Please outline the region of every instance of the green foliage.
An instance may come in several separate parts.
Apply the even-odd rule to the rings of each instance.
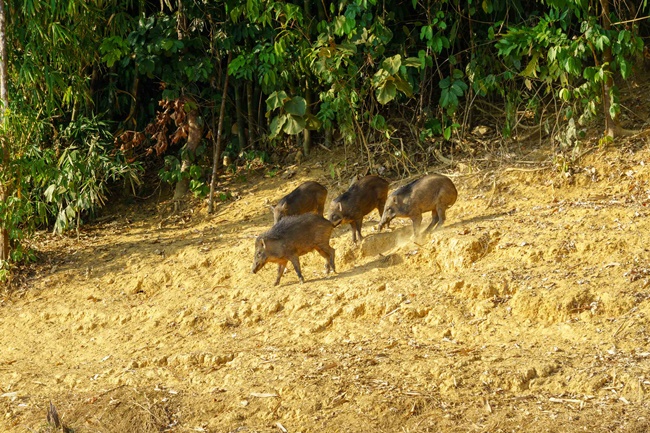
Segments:
[[[139,183],[139,164],[126,164],[120,152],[113,150],[112,139],[108,133],[108,124],[96,118],[81,118],[65,127],[58,133],[55,147],[41,148],[39,144],[47,134],[49,125],[37,118],[38,114],[25,109],[21,114],[12,112],[4,119],[2,141],[11,143],[12,154],[7,165],[0,170],[0,183],[6,186],[10,194],[6,202],[0,202],[0,218],[9,232],[11,244],[11,257],[13,262],[30,261],[34,259],[34,254],[21,243],[22,239],[29,235],[37,228],[53,222],[54,231],[60,232],[82,223],[83,216],[94,212],[105,203],[109,186],[119,181]]]
[[[200,165],[194,164],[191,165],[188,170],[182,171],[182,165],[179,159],[173,155],[167,155],[164,159],[165,165],[159,172],[159,178],[163,181],[171,185],[174,185],[182,180],[186,179],[189,180],[189,186],[195,197],[201,198],[206,197],[209,192],[209,185],[206,183],[203,169]]]
[[[102,55],[102,61],[106,63],[109,68],[126,56],[130,53],[130,46],[126,40],[119,36],[112,36],[103,40],[99,48]]]
[[[42,192],[52,170],[52,151],[43,151],[34,145],[35,138],[39,137],[46,128],[45,123],[37,119],[37,114],[26,109],[21,112],[7,112],[3,122],[0,126],[1,130],[0,139],[0,148],[7,148],[11,143],[11,148],[15,151],[8,160],[0,161],[0,184],[4,186],[9,196],[4,202],[0,202],[0,219],[9,235],[11,246],[10,254],[13,261],[24,261],[33,259],[33,254],[21,244],[21,240],[32,233],[36,228],[47,221],[48,215],[47,206],[42,197]],[[9,271],[8,264],[0,264],[4,273]]]
[[[306,128],[317,129],[319,125],[318,119],[307,113],[306,108],[307,108],[305,99],[299,96],[289,97],[288,97],[285,91],[273,92],[266,101],[268,112],[270,113],[279,108],[279,113],[271,120],[269,128],[270,138],[274,138],[281,132],[291,135],[298,134]]]
[[[411,84],[400,75],[400,69],[402,65],[401,56],[398,54],[394,56],[386,59],[382,63],[381,67],[373,77],[373,86],[376,90],[376,96],[379,103],[385,105],[394,99],[397,95],[398,89],[408,97],[412,96],[413,92]],[[404,66],[412,66],[421,67],[421,62],[417,59],[410,59],[410,61],[404,62]]]
[[[525,78],[524,83],[528,89],[532,89],[532,80],[539,82],[543,87],[545,93],[557,95],[564,103],[571,104],[572,108],[566,112],[572,116],[576,113],[581,113],[579,120],[583,123],[597,112],[596,101],[601,101],[603,84],[611,80],[615,72],[619,72],[623,78],[628,78],[631,72],[630,61],[642,52],[643,44],[639,36],[622,27],[605,30],[598,22],[598,17],[589,14],[590,10],[579,4],[572,4],[571,8],[567,9],[565,2],[550,2],[548,12],[542,16],[536,26],[511,26],[507,33],[497,41],[496,46],[498,54],[509,68],[519,76]],[[613,85],[610,104],[610,113],[615,119],[620,110],[616,89]],[[609,48],[614,56],[610,64],[601,60],[594,63],[594,59],[604,59],[604,54]]]
[[[452,75],[447,77],[440,81],[439,86],[441,90],[440,105],[447,113],[448,115],[452,115],[458,108],[460,102],[459,98],[463,96],[468,87],[466,83],[462,80],[463,72],[455,68]]]
[[[47,203],[55,208],[54,232],[60,233],[74,226],[79,227],[82,222],[82,216],[88,213],[92,214],[106,202],[108,185],[121,179],[135,184],[139,183],[139,166],[125,163],[117,154],[113,155],[108,151],[112,144],[108,135],[106,123],[95,118],[82,118],[69,124],[61,133],[60,139],[66,145],[56,163],[56,169],[48,181],[48,185],[43,194]]]

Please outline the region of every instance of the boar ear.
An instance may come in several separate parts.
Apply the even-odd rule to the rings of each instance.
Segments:
[[[343,210],[342,207],[342,203],[340,202],[338,202],[338,207],[340,212],[344,211]]]
[[[261,239],[261,244],[264,250],[266,250],[266,247],[264,239]]]

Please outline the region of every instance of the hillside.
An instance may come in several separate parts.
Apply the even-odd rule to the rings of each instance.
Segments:
[[[353,246],[348,225],[333,232],[338,274],[324,275],[324,260],[314,252],[300,259],[306,283],[301,286],[290,264],[279,286],[273,287],[277,267],[269,264],[254,276],[251,271],[255,238],[273,223],[268,206],[305,180],[317,180],[329,187],[328,201],[344,190],[355,167],[349,164],[341,179],[332,179],[328,164],[345,165],[326,152],[310,157],[289,172],[233,178],[227,186],[234,197],[209,216],[202,202],[176,216],[167,213],[165,204],[148,203],[112,209],[113,219],[85,229],[79,236],[56,237],[43,233],[34,242],[42,260],[25,275],[19,291],[5,295],[0,304],[0,428],[7,432],[52,432],[45,419],[50,400],[66,425],[77,432],[480,432],[524,431],[529,432],[641,432],[650,429],[648,391],[650,387],[650,253],[649,249],[650,157],[646,135],[587,153],[569,172],[558,172],[548,159],[549,149],[523,148],[500,165],[467,159],[453,167],[430,167],[451,177],[459,190],[458,201],[448,212],[445,227],[413,242],[409,220],[395,220],[391,229],[376,233],[377,213],[365,218],[363,244]],[[392,189],[406,180],[392,179]]]

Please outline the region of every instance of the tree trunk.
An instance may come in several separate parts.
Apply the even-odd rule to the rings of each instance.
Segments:
[[[237,80],[234,87],[235,97],[235,103],[236,119],[237,131],[239,142],[239,146],[242,150],[246,145],[245,131],[244,124],[244,118],[242,110],[241,97],[242,89]]]
[[[222,139],[223,123],[225,115],[225,109],[227,98],[228,86],[229,78],[227,65],[231,62],[232,53],[229,53],[227,64],[225,70],[225,81],[222,96],[217,133],[217,137],[213,155],[212,179],[211,179],[208,209],[208,213],[212,213],[214,208],[213,204],[214,198],[214,193],[216,185],[217,170],[218,168],[222,150]]]
[[[252,81],[247,81],[246,84],[247,113],[248,121],[248,144],[251,149],[254,149],[254,143],[257,138],[257,134],[255,128],[255,114],[253,104],[253,85]]]
[[[178,201],[189,191],[189,186],[190,180],[187,174],[192,164],[193,157],[197,148],[200,143],[203,131],[203,125],[196,104],[193,102],[193,107],[187,115],[187,123],[188,127],[187,136],[187,141],[183,151],[181,153],[182,157],[181,166],[181,178],[176,185],[173,200]],[[182,1],[178,0],[177,35],[179,41],[183,39],[186,32],[186,19]],[[137,86],[137,70],[134,82],[134,87]],[[177,202],[175,206],[176,210],[180,209]],[[183,104],[179,104],[182,110]]]
[[[137,116],[138,100],[139,80],[139,76],[138,65],[136,62],[134,69],[134,75],[131,92],[131,100],[130,109],[127,117],[124,123],[124,128],[129,128],[129,124],[134,130],[137,126]]]
[[[614,84],[611,74],[607,74],[607,78],[603,84],[603,107],[605,119],[605,134],[608,136],[613,137],[620,136],[621,128],[617,120],[611,116],[610,110],[611,106],[611,90]],[[609,0],[600,0],[602,11],[602,19],[603,29],[607,32],[609,32],[611,28]],[[611,45],[607,44],[603,52],[603,67],[607,72],[611,71],[612,54]]]
[[[321,21],[326,20],[327,16],[326,7],[324,3],[324,0],[316,0],[317,11],[318,15],[318,20]]]
[[[333,128],[331,127],[326,127],[325,130],[325,144],[323,145],[329,149],[331,149],[333,145]]]
[[[306,127],[303,131],[303,152],[304,156],[308,156],[310,153],[312,143],[311,142],[311,131]],[[306,108],[306,115],[311,115],[312,92],[308,87],[305,92]],[[308,82],[306,86],[309,86]]]
[[[303,3],[304,16],[305,20],[308,24],[308,29],[307,27],[308,33],[306,34],[311,35],[312,31],[312,18],[311,9],[312,1],[310,0],[304,0]]]
[[[178,11],[177,26],[177,30],[178,40],[182,40],[187,32],[187,20],[186,15],[184,9],[182,0],[178,0]]]
[[[255,99],[258,101],[257,106],[257,114],[256,131],[258,138],[266,134],[265,116],[265,112],[263,108],[265,105],[263,101],[263,96],[264,96],[262,91],[261,86],[256,86]],[[266,141],[264,150],[269,150],[266,147]]]
[[[0,122],[4,123],[6,121],[5,117],[5,113],[8,108],[7,77],[7,62],[5,24],[5,7],[4,0],[0,0],[0,98],[2,106],[0,108]],[[5,261],[9,260],[9,234],[5,219],[6,212],[4,216],[0,216],[0,261]],[[8,166],[10,154],[8,147],[10,142],[4,138],[0,143],[2,147],[0,150],[0,169],[5,172]],[[6,203],[10,194],[9,185],[0,183],[0,203]]]
[[[4,115],[5,111],[8,107],[9,99],[8,101],[7,78],[7,69],[6,36],[6,31],[5,8],[4,0],[0,0],[0,98],[3,105],[2,110],[0,113],[0,121],[4,121]]]
[[[90,97],[89,95],[90,103],[86,105],[86,111],[85,116],[90,117],[98,110],[96,110],[99,105],[99,99],[97,96],[98,87],[100,84],[100,79],[102,79],[99,68],[98,64],[94,62],[92,65],[91,73],[90,90],[89,89]]]
[[[187,173],[192,165],[192,158],[201,141],[203,130],[203,125],[199,115],[198,108],[194,108],[187,114],[188,130],[188,134],[187,141],[183,155],[181,166],[181,173]],[[176,185],[175,191],[173,199],[178,200],[184,196],[189,191],[189,178],[185,175]]]

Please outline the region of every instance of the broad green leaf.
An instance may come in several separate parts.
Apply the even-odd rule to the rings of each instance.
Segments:
[[[450,88],[450,91],[454,93],[455,95],[459,97],[463,95],[465,90],[467,89],[467,85],[462,81],[458,80],[455,80],[452,84]]]
[[[596,106],[596,101],[592,100],[590,102],[589,100],[588,106],[587,104],[588,109],[591,113],[595,115],[597,113]]]
[[[334,20],[334,33],[338,36],[342,36],[345,34],[345,30],[346,18],[344,15],[339,15],[341,16],[337,16]]]
[[[266,101],[267,107],[267,111],[271,111],[284,105],[284,102],[288,97],[285,91],[276,91],[269,96]]]
[[[306,126],[306,128],[310,130],[318,130],[322,127],[322,123],[316,116],[312,114],[309,114],[305,116]]]
[[[618,42],[621,43],[622,43],[625,39],[628,43],[630,39],[630,35],[629,31],[623,30],[619,32],[618,37]]]
[[[641,53],[643,51],[644,47],[643,39],[640,37],[635,37],[633,40],[633,45],[637,53]]]
[[[197,180],[201,178],[202,176],[202,170],[200,166],[196,165],[192,165],[190,168],[190,178],[193,179]]]
[[[429,45],[433,51],[439,54],[442,52],[443,46],[443,40],[440,36],[436,36],[430,40]]]
[[[457,95],[453,92],[447,89],[443,89],[441,93],[440,102],[441,107],[448,109],[455,109],[458,105],[458,99]]]
[[[420,35],[420,39],[423,40],[429,41],[432,39],[433,35],[433,31],[430,25],[427,25],[422,27]]]
[[[287,116],[288,115],[285,114],[274,117],[271,121],[269,127],[269,133],[270,138],[273,138],[277,136],[280,132],[286,121]]]
[[[483,0],[482,4],[482,8],[485,13],[488,14],[492,13],[493,8],[492,3],[490,0]]]
[[[161,46],[163,50],[168,51],[170,51],[173,46],[174,48],[174,41],[169,39],[163,39],[160,43]]]
[[[377,114],[372,118],[370,123],[373,128],[383,130],[386,126],[386,121],[383,115]]]
[[[297,134],[305,129],[306,123],[305,119],[301,117],[290,114],[286,116],[286,121],[283,127],[283,131],[288,134],[293,135]]]
[[[377,99],[380,104],[384,105],[386,104],[395,98],[397,93],[397,89],[395,83],[391,80],[387,80],[382,86],[377,89],[376,94]]]
[[[447,127],[444,129],[443,136],[446,139],[444,140],[449,140],[451,137],[452,129],[451,127]]]
[[[559,93],[560,98],[567,102],[571,101],[570,100],[570,93],[568,89],[564,88],[562,88]]]
[[[394,77],[394,81],[396,88],[405,94],[406,96],[411,97],[413,94],[413,90],[411,84],[407,81],[403,79],[400,77]]]
[[[290,114],[297,116],[304,116],[306,111],[306,100],[299,96],[295,96],[289,100],[285,102],[284,107],[285,111]]]
[[[275,54],[279,57],[281,57],[284,55],[286,47],[285,46],[285,39],[283,38],[278,38],[274,44],[274,50]]]
[[[388,72],[384,69],[379,69],[375,74],[372,79],[372,83],[373,87],[380,87],[390,76]]]
[[[346,35],[350,35],[352,33],[356,26],[356,20],[352,18],[348,17],[347,17],[343,26],[343,29]]]
[[[603,47],[610,46],[611,43],[609,38],[605,35],[602,35],[598,38],[597,43],[602,47],[601,50],[605,48]]]
[[[425,51],[421,49],[418,53],[418,56],[420,60],[425,67],[428,66],[430,67],[433,66],[433,60],[431,56],[427,55]]]
[[[581,73],[582,66],[579,58],[572,56],[568,58],[567,63],[567,72],[575,76],[579,76]]]
[[[593,67],[588,67],[584,69],[583,74],[583,78],[587,80],[593,80],[594,76],[596,73],[596,69]]]
[[[423,59],[422,59],[418,57],[409,57],[403,61],[403,66],[410,67],[423,68],[424,66]]]
[[[619,65],[622,77],[625,79],[629,78],[631,74],[632,70],[632,69],[629,64],[625,59],[621,57],[619,60]]]
[[[537,78],[537,68],[540,56],[540,52],[534,52],[534,53],[527,66],[521,73],[522,76],[527,77],[533,77]]]
[[[394,75],[398,72],[401,65],[401,55],[398,54],[394,56],[386,59],[382,63],[382,68],[387,71],[389,75]]]
[[[461,79],[457,79],[454,83],[454,87],[455,86],[461,89],[462,89],[463,92],[467,90],[468,89],[468,85]]]

